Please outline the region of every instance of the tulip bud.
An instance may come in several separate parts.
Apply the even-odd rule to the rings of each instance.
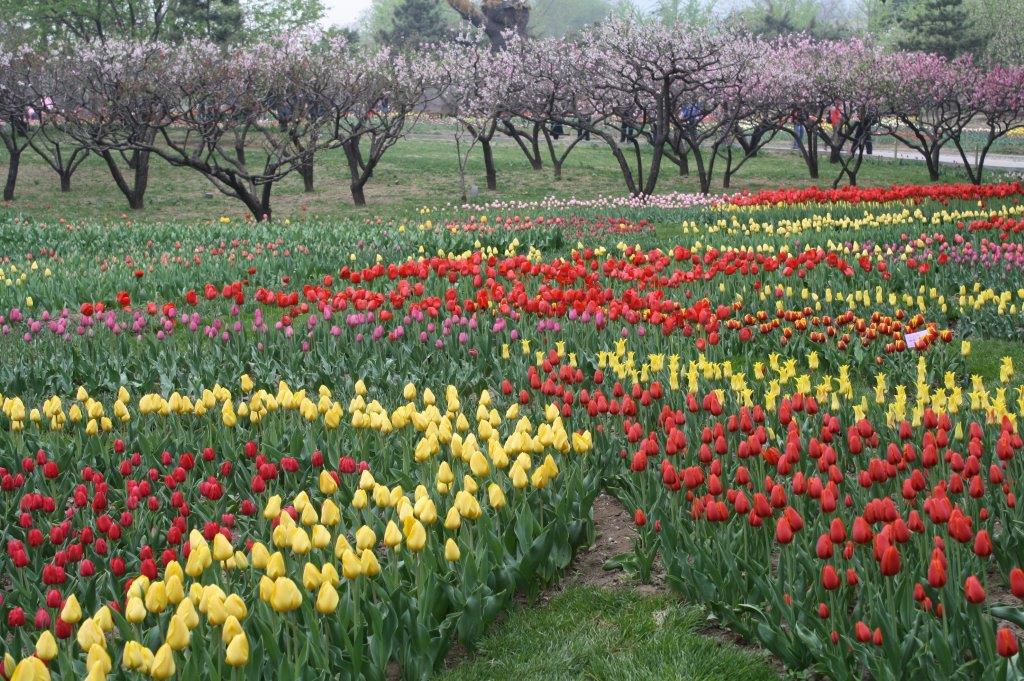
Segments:
[[[149,673],[152,678],[160,680],[168,679],[175,675],[176,669],[173,657],[173,652],[169,645],[165,643],[157,651],[154,657]]]
[[[60,614],[60,619],[69,624],[76,624],[81,621],[82,615],[81,607],[75,595],[72,594],[67,600]]]
[[[48,630],[42,633],[37,640],[35,647],[35,653],[37,657],[46,662],[53,660],[58,654],[58,650],[56,640],[51,632]]]
[[[235,667],[240,667],[247,664],[249,656],[249,644],[246,634],[242,631],[234,637],[228,645],[226,652],[226,661],[228,665]]]
[[[322,614],[332,614],[336,609],[339,602],[339,594],[333,585],[329,583],[323,583],[320,587],[315,604],[316,610]]]
[[[460,550],[456,542],[451,537],[446,541],[444,554],[447,561],[451,562],[455,562],[459,560],[461,556]]]
[[[184,619],[176,614],[172,616],[169,625],[166,640],[167,645],[174,651],[184,650],[190,644],[191,632],[185,623]]]

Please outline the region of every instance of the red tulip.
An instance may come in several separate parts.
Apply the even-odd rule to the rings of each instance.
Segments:
[[[823,567],[821,577],[822,584],[824,588],[831,591],[837,589],[840,584],[840,579],[835,569],[832,565],[828,564]]]
[[[966,599],[973,604],[979,604],[984,602],[986,598],[986,594],[982,585],[976,576],[972,575],[965,580],[964,592]]]
[[[782,516],[777,519],[775,530],[775,540],[781,544],[788,544],[793,540],[794,534],[789,522],[785,516]]]
[[[1011,629],[1004,625],[999,627],[996,636],[996,648],[999,655],[1007,658],[1012,657],[1018,653],[1019,647],[1017,638]]]
[[[880,561],[881,571],[883,576],[894,576],[900,572],[901,565],[900,555],[898,549],[894,546],[888,546],[883,553]]]
[[[1011,570],[1009,580],[1012,593],[1018,598],[1024,599],[1024,570],[1018,567],[1016,567]]]

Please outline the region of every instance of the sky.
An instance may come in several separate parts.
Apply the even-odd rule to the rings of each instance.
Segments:
[[[371,0],[324,0],[324,5],[326,9],[326,13],[324,19],[324,23],[330,26],[347,26],[356,22],[362,12],[371,5]]]

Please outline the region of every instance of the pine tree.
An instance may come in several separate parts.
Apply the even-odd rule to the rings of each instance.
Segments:
[[[378,37],[383,42],[401,48],[412,48],[424,43],[436,43],[445,39],[449,32],[445,21],[441,14],[439,0],[404,0],[395,8],[390,29],[381,32]]]
[[[902,34],[899,39],[899,48],[906,50],[934,53],[950,58],[966,53],[973,52],[978,43],[972,24],[969,11],[964,5],[963,0],[914,0],[906,5],[899,22]]]

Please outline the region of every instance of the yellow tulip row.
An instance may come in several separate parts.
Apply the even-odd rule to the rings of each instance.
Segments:
[[[763,209],[736,206],[720,209],[731,215],[706,222],[692,220],[683,222],[681,228],[682,233],[702,236],[712,235],[745,236],[761,235],[770,236],[790,236],[806,232],[857,231],[898,227],[931,227],[986,218],[994,214],[1006,217],[1024,214],[1024,205],[1003,205],[993,209],[979,207],[974,209],[952,210],[943,209],[929,214],[916,207],[907,206],[899,210],[876,212],[865,210],[858,216],[834,216],[830,211],[815,213],[798,218],[784,218],[773,221],[761,221],[753,217]],[[744,212],[747,216],[745,221],[740,218]]]

